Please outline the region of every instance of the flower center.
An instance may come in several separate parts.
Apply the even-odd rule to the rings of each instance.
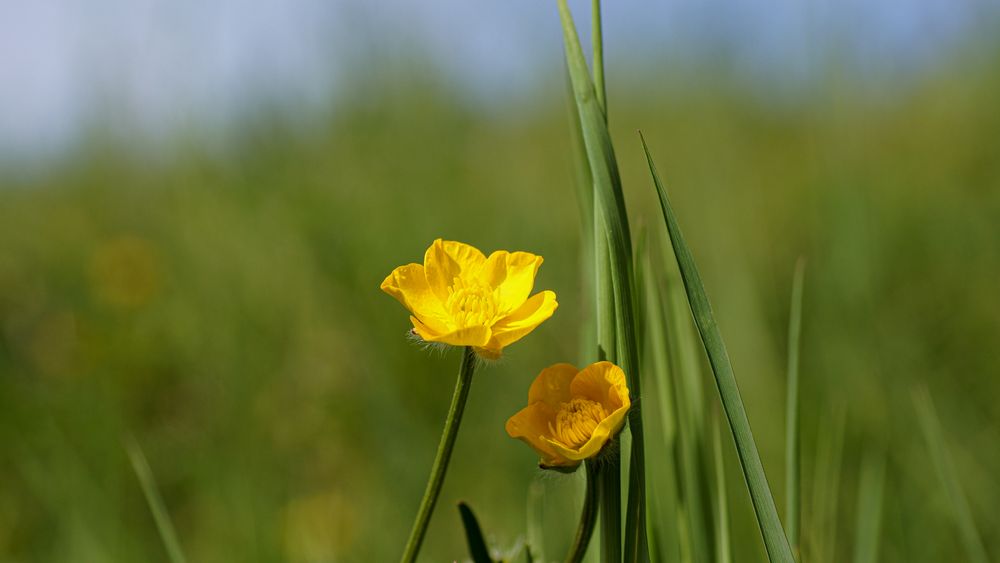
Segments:
[[[475,282],[456,277],[448,290],[449,294],[444,305],[459,329],[474,326],[492,326],[500,315],[495,297],[492,288]]]
[[[554,424],[550,422],[549,429],[553,436],[571,448],[578,448],[582,446],[589,440],[597,426],[607,417],[607,412],[601,404],[591,400],[579,398],[574,398],[570,402],[562,403]]]

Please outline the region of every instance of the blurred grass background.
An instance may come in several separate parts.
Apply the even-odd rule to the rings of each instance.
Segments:
[[[524,249],[546,257],[535,287],[554,289],[561,305],[556,315],[497,364],[478,372],[450,472],[425,545],[424,561],[449,561],[466,557],[455,502],[470,501],[496,545],[512,547],[525,536],[528,488],[545,490],[546,552],[561,558],[578,515],[569,501],[580,477],[539,475],[533,452],[504,434],[503,422],[523,405],[529,384],[542,366],[579,358],[578,331],[586,310],[581,293],[578,208],[575,202],[566,110],[559,81],[541,88],[535,102],[500,114],[481,111],[450,92],[447,82],[414,74],[359,88],[332,113],[306,122],[278,112],[243,123],[236,141],[221,150],[180,136],[151,153],[97,133],[43,173],[4,175],[0,192],[0,561],[163,561],[167,558],[122,444],[131,435],[143,447],[190,561],[393,561],[399,554],[421,494],[457,369],[458,353],[430,353],[407,341],[407,314],[377,286],[396,265],[418,260],[436,236],[461,240],[485,249]],[[633,222],[660,227],[658,208],[634,130],[644,129],[716,308],[778,506],[782,506],[785,341],[792,268],[799,255],[808,257],[802,341],[803,536],[832,538],[831,562],[852,553],[858,469],[867,452],[888,450],[881,561],[955,561],[961,540],[916,421],[911,390],[927,384],[987,551],[1000,557],[1000,405],[1000,290],[1000,82],[998,54],[958,60],[887,96],[849,73],[832,73],[791,102],[774,101],[706,66],[685,80],[609,80],[609,112]],[[729,463],[736,560],[764,560],[745,488]],[[836,492],[837,517],[821,517],[810,491]],[[830,459],[840,411],[844,417],[840,465],[817,467],[815,458]]]

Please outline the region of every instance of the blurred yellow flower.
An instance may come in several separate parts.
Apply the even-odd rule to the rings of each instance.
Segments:
[[[487,258],[481,251],[463,243],[438,239],[426,251],[423,264],[408,264],[397,268],[381,283],[381,289],[395,298],[412,313],[410,319],[417,334],[425,341],[461,346],[471,346],[482,356],[494,359],[500,356],[503,348],[520,339],[550,317],[558,305],[554,291],[543,291],[530,297],[536,273],[543,260],[540,256],[525,252],[495,251]]]
[[[529,391],[528,406],[510,418],[506,424],[506,430],[511,437],[524,441],[542,456],[541,467],[574,467],[584,460],[595,456],[622,428],[631,403],[624,373],[618,366],[605,361],[595,363],[579,371],[573,365],[562,363],[547,367],[537,376]]]

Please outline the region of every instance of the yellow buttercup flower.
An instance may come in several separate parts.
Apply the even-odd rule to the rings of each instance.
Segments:
[[[536,273],[543,260],[540,256],[525,252],[495,251],[488,258],[479,250],[463,243],[438,239],[426,251],[423,264],[408,264],[397,268],[381,283],[381,289],[395,298],[412,313],[410,317],[414,330],[424,341],[474,347],[477,353],[488,358],[499,358],[503,348],[522,338],[551,316],[558,305],[554,291],[543,291],[530,297]]]
[[[546,467],[574,467],[584,460],[595,456],[622,428],[631,403],[624,373],[619,367],[603,360],[578,371],[573,365],[563,363],[554,365],[542,370],[530,387],[527,406],[509,419],[506,424],[507,434],[525,442],[541,455],[541,466]]]

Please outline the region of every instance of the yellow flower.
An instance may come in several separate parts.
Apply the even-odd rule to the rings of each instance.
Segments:
[[[527,406],[509,419],[506,424],[506,430],[511,437],[524,441],[542,456],[541,463],[542,467],[574,467],[584,460],[595,456],[622,428],[631,403],[624,373],[618,366],[605,361],[595,363],[579,371],[572,365],[563,363],[554,365],[542,370],[530,387]]]
[[[540,256],[525,252],[495,251],[487,258],[480,250],[466,244],[438,239],[426,251],[423,264],[409,264],[397,268],[381,283],[381,289],[395,298],[412,313],[410,319],[416,332],[424,341],[474,347],[478,354],[495,359],[501,355],[502,349],[523,337],[552,315],[558,304],[554,291],[543,291],[530,297],[536,273],[543,260]]]

